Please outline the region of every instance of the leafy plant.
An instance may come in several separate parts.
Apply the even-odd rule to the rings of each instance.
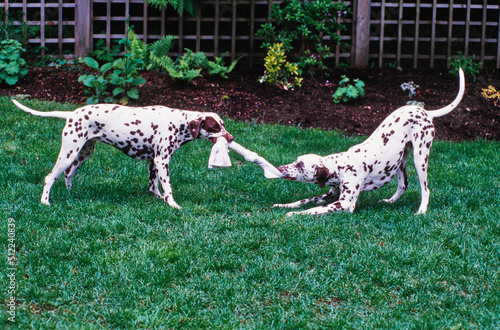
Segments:
[[[347,102],[353,99],[356,99],[360,96],[364,96],[365,90],[364,92],[365,83],[359,79],[353,79],[354,85],[349,84],[350,80],[346,75],[341,75],[342,79],[339,83],[340,86],[333,95],[334,102],[337,103],[343,102]]]
[[[15,85],[21,77],[25,76],[28,72],[26,65],[26,61],[21,57],[21,53],[25,51],[20,43],[15,40],[9,39],[0,42],[0,83],[3,81],[10,85]]]
[[[224,78],[232,71],[239,60],[239,58],[231,63],[229,67],[225,67],[223,57],[215,57],[215,61],[210,61],[204,52],[195,53],[189,49],[185,49],[185,53],[174,60],[168,56],[168,53],[173,46],[175,37],[171,36],[166,36],[156,42],[151,47],[151,52],[150,56],[153,62],[166,70],[172,78],[190,82],[194,79],[202,76],[203,69],[208,75],[218,75]]]
[[[494,101],[495,106],[499,106],[500,104],[500,91],[497,91],[495,87],[491,85],[486,89],[482,89],[482,93],[481,94],[484,98],[489,99]]]
[[[479,74],[482,64],[483,63],[475,61],[475,54],[471,57],[464,56],[462,52],[458,52],[456,59],[448,58],[450,62],[450,69],[449,71],[451,74],[458,75],[459,69],[462,68],[465,74],[473,76],[475,81],[477,73]]]
[[[269,49],[264,63],[265,69],[264,76],[261,77],[260,82],[265,83],[282,88],[286,90],[295,87],[301,87],[302,78],[299,77],[298,64],[290,63],[286,60],[285,50],[282,43],[275,43]]]
[[[97,75],[82,75],[77,80],[89,88],[87,92],[91,95],[87,101],[87,104],[95,104],[100,102],[111,103],[118,102],[122,104],[127,104],[130,99],[136,99],[140,96],[136,87],[144,83],[145,81],[137,70],[137,66],[142,62],[140,60],[136,60],[125,57],[105,64],[99,67],[98,61],[90,57],[86,57],[84,60],[87,65],[96,71]],[[117,86],[112,91],[110,96],[108,90],[111,84]],[[114,69],[112,73],[107,75],[106,74],[110,69]]]
[[[127,54],[124,58],[118,59],[113,63],[113,68],[115,69],[112,74],[110,74],[108,78],[110,83],[117,86],[112,92],[113,97],[121,97],[118,103],[124,104],[128,103],[129,98],[132,99],[137,99],[139,96],[139,92],[135,87],[145,83],[145,79],[143,79],[137,69],[142,65],[142,61],[138,59],[131,59]]]
[[[339,21],[351,12],[348,5],[341,1],[319,0],[320,1],[286,0],[272,6],[271,17],[274,22],[263,24],[256,34],[264,38],[262,47],[268,49],[275,43],[282,43],[285,51],[292,56],[293,61],[297,63],[300,75],[313,73],[318,69],[325,69],[324,59],[332,53],[332,46],[340,43],[340,36],[336,34],[338,30],[345,30],[346,26]],[[328,35],[329,41],[325,40]]]
[[[96,41],[95,49],[90,55],[90,57],[94,58],[102,62],[110,62],[115,60],[121,48],[119,41],[114,41],[110,49],[106,46],[106,42],[104,39],[100,39]]]
[[[99,67],[99,63],[91,57],[84,58],[84,61],[88,66],[96,71],[96,75],[81,75],[78,80],[88,87],[87,93],[91,95],[87,101],[87,104],[94,104],[100,102],[118,102],[122,104],[127,104],[130,99],[137,99],[140,93],[136,87],[145,82],[139,71],[143,66],[142,59],[132,58],[132,53],[126,51],[132,49],[131,44],[130,36],[135,39],[139,39],[135,35],[130,29],[128,36],[120,40],[118,44],[125,47],[126,54],[123,57],[116,59],[111,55],[111,60]],[[111,96],[109,90],[111,84],[116,86],[111,92]],[[110,69],[113,69],[113,73],[107,74]]]
[[[105,64],[100,67],[97,61],[91,57],[87,57],[83,60],[89,67],[97,71],[98,75],[83,75],[78,78],[78,81],[83,83],[88,89],[87,93],[92,95],[87,99],[87,104],[95,104],[100,102],[111,103],[115,101],[112,97],[108,97],[109,93],[107,91],[108,83],[109,83],[107,79],[105,79],[104,75],[108,70],[112,68],[113,63],[109,62]]]

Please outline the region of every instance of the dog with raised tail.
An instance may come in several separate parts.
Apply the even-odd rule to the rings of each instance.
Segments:
[[[448,114],[458,106],[462,99],[465,89],[465,80],[463,70],[459,69],[459,93],[453,102],[441,109],[429,111],[417,106],[404,106],[398,109],[386,118],[367,140],[362,143],[352,147],[345,152],[329,155],[324,157],[312,154],[300,156],[293,163],[277,167],[285,179],[296,181],[318,184],[320,188],[327,186],[331,187],[328,193],[320,196],[287,204],[275,204],[274,207],[297,208],[308,203],[327,204],[299,212],[288,212],[288,216],[296,214],[309,214],[318,215],[336,211],[348,210],[353,213],[360,192],[374,190],[388,184],[397,173],[398,186],[394,195],[390,198],[382,201],[392,203],[399,199],[408,186],[406,168],[407,158],[412,148],[414,161],[420,184],[421,192],[421,203],[417,214],[426,214],[430,194],[428,185],[427,172],[430,150],[435,134],[433,119]]]
[[[170,183],[169,164],[172,154],[184,144],[198,138],[209,140],[215,143],[218,138],[223,137],[229,142],[234,140],[233,136],[225,130],[223,121],[218,114],[174,109],[162,106],[136,107],[129,107],[111,104],[101,104],[84,106],[73,111],[60,111],[44,112],[31,109],[13,99],[12,102],[20,109],[33,115],[41,117],[52,117],[66,120],[66,124],[62,132],[62,142],[60,152],[56,164],[52,170],[46,177],[41,200],[43,204],[50,205],[49,196],[51,188],[56,179],[64,172],[67,189],[71,188],[73,177],[76,171],[93,154],[95,143],[99,141],[114,146],[132,158],[147,160],[149,175],[149,190],[156,196],[164,200],[170,207],[181,208],[174,200]],[[159,180],[163,193],[159,189]]]

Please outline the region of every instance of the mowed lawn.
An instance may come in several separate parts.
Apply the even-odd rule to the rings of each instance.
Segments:
[[[281,180],[265,180],[261,168],[231,151],[233,167],[211,171],[207,166],[212,143],[199,140],[186,144],[174,156],[171,163],[171,178],[174,196],[182,209],[174,210],[149,193],[146,163],[129,158],[110,146],[99,144],[93,157],[76,173],[71,191],[66,190],[62,176],[52,187],[50,208],[40,204],[43,180],[56,162],[64,120],[34,117],[15,108],[8,98],[2,97],[0,103],[0,241],[2,248],[2,273],[9,274],[14,267],[14,277],[2,276],[0,327],[117,328],[351,328],[500,328],[500,142],[480,141],[459,143],[435,141],[429,164],[430,204],[426,215],[414,215],[420,205],[420,190],[411,158],[408,164],[410,187],[396,204],[378,203],[394,193],[396,182],[376,191],[361,193],[354,213],[341,212],[322,216],[285,216],[288,210],[271,208],[272,204],[291,202],[326,192],[315,185]],[[290,163],[299,155],[309,153],[324,155],[343,151],[365,138],[349,138],[335,132],[238,122],[226,119],[226,126],[240,144],[264,157],[275,165]],[[43,110],[73,110],[76,106],[23,100],[26,105]],[[9,264],[8,239],[15,239],[17,263]],[[16,301],[14,324],[9,320],[9,299],[14,294]],[[8,289],[13,280],[16,285],[15,293]]]

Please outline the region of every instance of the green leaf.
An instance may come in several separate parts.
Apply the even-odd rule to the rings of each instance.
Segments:
[[[17,74],[19,71],[19,67],[15,65],[9,65],[6,69],[7,74],[12,75],[17,75]]]
[[[86,80],[88,76],[86,75],[82,75],[78,77],[78,82],[84,82],[85,80],[85,78]]]
[[[85,63],[90,67],[96,70],[99,70],[99,66],[98,62],[94,59],[90,57],[85,57],[84,60]]]
[[[18,79],[18,77],[16,76],[8,76],[7,78],[6,76],[5,82],[10,85],[15,85],[17,83]]]
[[[113,91],[112,93],[114,97],[115,96],[116,96],[124,92],[125,90],[124,88],[120,87],[116,87]]]
[[[127,94],[130,98],[135,99],[139,98],[139,91],[137,89],[134,88],[130,89],[127,93]]]
[[[87,101],[86,103],[90,105],[93,104],[97,104],[99,102],[99,98],[95,97],[90,97]]]
[[[106,63],[101,67],[100,72],[103,74],[107,72],[107,71],[113,67],[113,62],[108,62],[110,63]]]
[[[147,81],[144,78],[140,77],[136,78],[133,78],[132,82],[131,83],[132,85],[137,86],[145,83]]]
[[[354,86],[350,85],[347,88],[347,89],[346,93],[345,93],[347,97],[353,99],[357,99],[359,95],[358,91]]]
[[[113,74],[108,78],[111,78],[110,81],[111,84],[118,85],[122,85],[125,81],[125,79],[115,74]]]
[[[339,85],[343,85],[347,84],[350,80],[347,76],[343,75],[340,77],[342,78],[340,82],[339,81]]]

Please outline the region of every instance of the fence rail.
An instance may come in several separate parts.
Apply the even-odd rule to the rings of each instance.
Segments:
[[[23,17],[13,23],[20,25],[22,20],[29,26],[39,27],[36,36],[29,39],[29,43],[39,45],[42,55],[49,54],[64,56],[81,56],[94,49],[98,40],[103,40],[109,48],[115,40],[123,39],[129,26],[134,26],[134,30],[148,44],[168,34],[178,36],[178,44],[171,55],[175,56],[183,52],[184,48],[205,52],[210,56],[219,56],[225,54],[233,59],[242,55],[252,67],[254,60],[265,57],[265,50],[261,48],[262,40],[255,33],[268,19],[272,5],[281,2],[272,0],[204,0],[200,18],[180,17],[173,8],[155,8],[147,5],[141,0],[0,0],[0,6],[14,17]],[[500,4],[497,0],[352,0],[346,2],[353,8],[353,16],[345,20],[347,30],[340,33],[341,41],[333,54],[336,66],[342,62],[355,66],[373,65],[379,67],[394,65],[405,67],[441,67],[449,65],[449,59],[461,52],[467,56],[475,55],[486,67],[500,68]]]

